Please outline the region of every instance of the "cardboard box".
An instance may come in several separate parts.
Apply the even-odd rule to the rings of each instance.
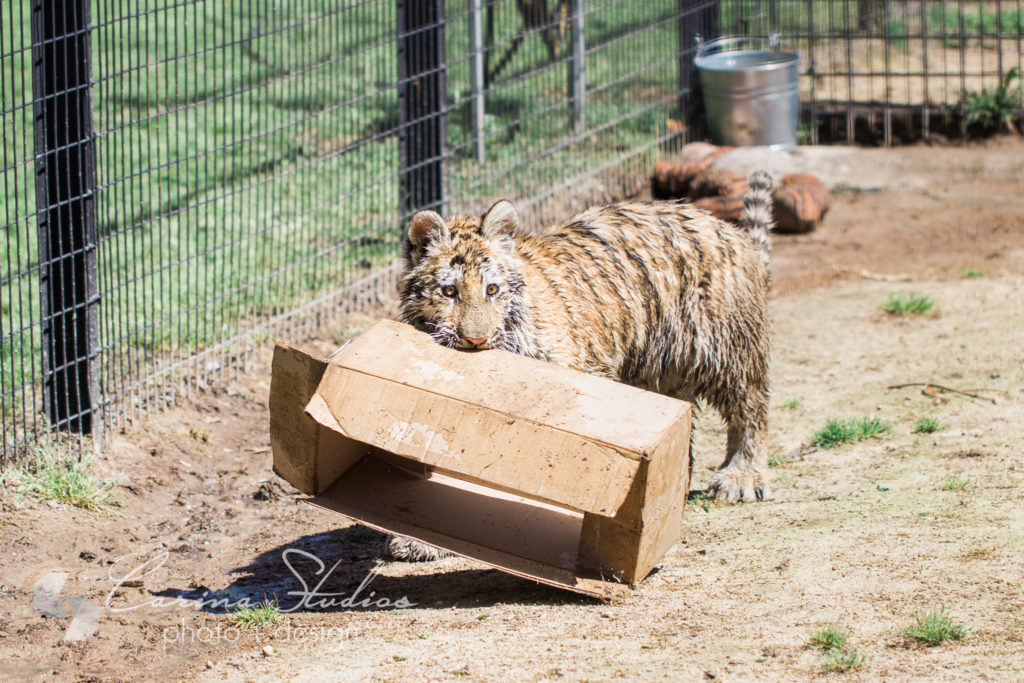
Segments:
[[[442,348],[427,335],[398,322],[382,321],[325,360],[280,342],[274,353],[270,406],[274,470],[318,505],[385,532],[406,536],[541,582],[605,598],[644,578],[678,537],[689,481],[690,404],[667,397],[500,350],[468,352]]]

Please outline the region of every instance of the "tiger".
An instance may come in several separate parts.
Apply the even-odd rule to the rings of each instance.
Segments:
[[[422,210],[414,215],[404,238],[403,267],[398,286],[399,319],[432,336],[436,342],[451,349],[502,349],[692,402],[699,398],[719,411],[727,426],[727,454],[709,483],[708,494],[726,501],[754,501],[769,498],[766,438],[769,397],[769,319],[767,305],[771,281],[772,179],[762,170],[751,175],[742,213],[736,224],[717,219],[705,210],[680,201],[627,201],[591,208],[544,233],[525,229],[513,204],[500,199],[481,216],[454,215],[445,221],[436,211]],[[430,549],[402,538],[391,542],[391,556],[413,559],[431,558]]]

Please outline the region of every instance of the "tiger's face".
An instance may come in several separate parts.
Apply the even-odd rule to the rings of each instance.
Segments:
[[[519,270],[522,266],[515,253],[514,233],[519,227],[518,216],[509,201],[499,201],[482,217],[455,216],[445,221],[434,211],[421,211],[414,216],[408,231],[405,246],[405,268],[399,286],[401,313],[404,321],[432,335],[437,342],[450,348],[478,349],[499,348],[520,353],[517,331],[522,325],[525,284]]]

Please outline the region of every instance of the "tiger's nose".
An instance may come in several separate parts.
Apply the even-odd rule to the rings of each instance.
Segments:
[[[486,342],[488,338],[473,338],[468,336],[464,339],[474,346],[479,346]]]

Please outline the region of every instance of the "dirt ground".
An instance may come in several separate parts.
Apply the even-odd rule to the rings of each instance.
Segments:
[[[714,504],[695,496],[684,516],[684,531],[657,571],[624,598],[609,604],[543,586],[456,557],[426,564],[378,563],[383,537],[308,505],[272,473],[268,431],[269,349],[265,370],[194,395],[191,403],[141,420],[123,434],[112,435],[96,463],[98,473],[116,481],[121,507],[109,516],[20,498],[9,487],[0,498],[0,676],[13,679],[398,680],[810,679],[824,676],[821,655],[807,645],[813,631],[839,621],[865,662],[846,678],[1019,680],[1024,674],[1024,223],[1024,144],[1015,138],[972,147],[875,150],[824,148],[802,150],[802,160],[840,191],[823,229],[810,235],[775,237],[773,394],[770,437],[774,487],[772,500],[750,504]],[[324,591],[382,601],[382,607],[294,609],[295,573],[316,584],[314,560],[284,564],[287,548],[313,554],[326,563]],[[868,415],[893,423],[891,434],[830,450],[807,449],[811,434],[830,418]],[[971,630],[963,641],[923,648],[900,635],[919,612],[939,608]],[[717,415],[708,412],[697,421],[697,461],[691,488],[701,492],[724,453],[724,429]],[[276,626],[233,630],[220,603],[277,596],[284,614]],[[917,292],[935,299],[937,313],[922,317],[890,318],[881,307],[891,292]],[[77,642],[64,639],[77,626],[60,609],[81,615],[83,603],[99,607],[97,633]],[[320,333],[310,344],[328,352],[368,319]],[[977,394],[980,398],[889,386],[926,382]],[[946,423],[935,435],[912,434],[914,422],[927,415]],[[960,491],[949,485],[950,477],[967,483]]]

